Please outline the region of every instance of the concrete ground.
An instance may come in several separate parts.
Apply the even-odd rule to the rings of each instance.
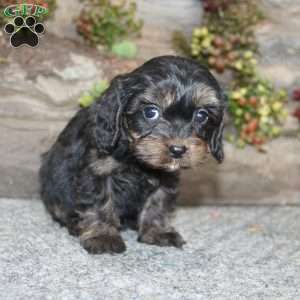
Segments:
[[[58,300],[154,300],[241,299],[300,299],[300,207],[203,207],[179,209],[174,223],[188,243],[183,250],[144,245],[136,242],[136,233],[130,230],[123,234],[127,244],[127,253],[120,255],[89,255],[80,247],[76,238],[69,236],[65,230],[54,223],[46,213],[41,202],[36,200],[0,199],[0,300],[42,300],[53,299]]]

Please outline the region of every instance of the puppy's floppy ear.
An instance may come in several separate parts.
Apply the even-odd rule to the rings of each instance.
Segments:
[[[218,127],[217,127],[212,131],[210,136],[209,139],[209,146],[212,156],[220,163],[223,161],[224,157],[223,143],[223,139],[224,121],[222,116],[222,120]]]
[[[221,91],[220,95],[221,101],[222,103],[220,108],[221,110],[221,117],[219,123],[214,125],[214,128],[211,129],[208,139],[208,143],[209,145],[210,151],[213,157],[220,163],[224,160],[223,138],[224,124],[224,115],[227,105],[228,99],[226,94],[222,91]]]
[[[96,101],[91,109],[92,109],[93,123],[94,124],[93,129],[94,130],[93,135],[95,139],[96,146],[100,152],[111,153],[114,149],[118,141],[123,130],[122,125],[122,115],[131,95],[126,89],[124,84],[126,80],[126,75],[116,77],[112,82],[110,86],[102,96]]]
[[[224,160],[223,138],[224,124],[224,117],[225,111],[227,107],[228,100],[227,96],[224,92],[224,91],[220,89],[220,93],[221,105],[221,120],[218,125],[215,126],[212,130],[209,137],[208,142],[209,140],[209,145],[210,151],[213,157],[220,163]]]

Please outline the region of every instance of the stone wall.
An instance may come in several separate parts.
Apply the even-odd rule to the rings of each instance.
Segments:
[[[137,17],[141,18],[144,22],[142,33],[142,38],[135,39],[139,49],[138,56],[144,59],[148,59],[155,56],[175,53],[171,45],[171,41],[172,33],[176,30],[182,31],[190,36],[193,28],[201,23],[202,13],[202,8],[200,0],[174,0],[170,1],[166,0],[137,0]],[[80,41],[81,39],[76,33],[75,26],[73,20],[79,13],[82,3],[77,0],[58,0],[58,9],[53,19],[48,22],[48,29],[52,33],[60,37],[65,37]]]
[[[199,0],[174,0],[170,1],[164,0],[137,0],[138,10],[138,14],[144,21],[144,26],[142,32],[142,39],[136,41],[139,47],[139,53],[140,57],[147,59],[155,56],[169,54],[175,54],[175,52],[172,48],[171,44],[172,33],[177,30],[184,32],[187,36],[191,35],[193,28],[201,23],[202,13],[202,7]]]
[[[47,32],[37,49],[24,48],[18,49],[9,48],[6,40],[0,33],[0,56],[5,58],[6,63],[0,65],[0,154],[1,158],[0,169],[0,197],[9,197],[38,198],[38,185],[37,172],[40,161],[40,154],[48,148],[69,119],[78,108],[78,96],[95,82],[103,78],[110,78],[120,71],[119,66],[132,63],[136,65],[142,61],[124,62],[108,59],[95,50],[86,47],[80,43],[80,39],[76,34],[67,7],[71,2],[61,0],[55,18],[47,24]],[[217,165],[211,161],[201,169],[191,170],[183,174],[181,203],[193,205],[202,204],[298,204],[300,197],[300,142],[293,137],[298,125],[295,119],[289,118],[286,130],[286,136],[270,143],[266,154],[259,153],[253,149],[238,150],[226,143],[226,159],[223,165]],[[261,64],[262,74],[275,81],[277,85],[291,88],[300,83],[300,62],[299,58],[300,48],[300,4],[295,1],[264,0],[263,5],[270,18],[257,28],[257,34],[260,43],[262,55]],[[140,56],[146,58],[162,54],[173,53],[170,41],[171,32],[177,29],[184,30],[188,35],[201,18],[202,11],[198,0],[180,1],[163,1],[139,1],[139,14],[145,19],[144,36],[138,42],[141,50]],[[73,1],[72,8],[77,7]]]

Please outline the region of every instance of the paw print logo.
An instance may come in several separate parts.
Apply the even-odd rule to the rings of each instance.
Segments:
[[[32,47],[38,46],[40,36],[44,33],[45,29],[44,25],[41,23],[37,23],[33,16],[28,16],[25,20],[22,16],[17,16],[13,21],[13,23],[9,23],[5,25],[4,30],[7,34],[11,35],[10,38],[10,42],[11,46],[16,48],[20,46],[25,45]]]

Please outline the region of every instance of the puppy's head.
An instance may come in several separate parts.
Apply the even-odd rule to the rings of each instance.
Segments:
[[[224,156],[222,143],[223,119],[225,104],[225,97],[216,80],[206,68],[191,60],[172,56],[165,56],[152,59],[131,73],[120,76],[113,80],[109,89],[96,103],[92,109],[96,112],[95,117],[96,124],[95,129],[97,146],[100,151],[115,152],[130,151],[141,162],[153,168],[169,171],[175,171],[181,168],[187,168],[195,166],[203,162],[209,151],[217,161],[221,162]]]

